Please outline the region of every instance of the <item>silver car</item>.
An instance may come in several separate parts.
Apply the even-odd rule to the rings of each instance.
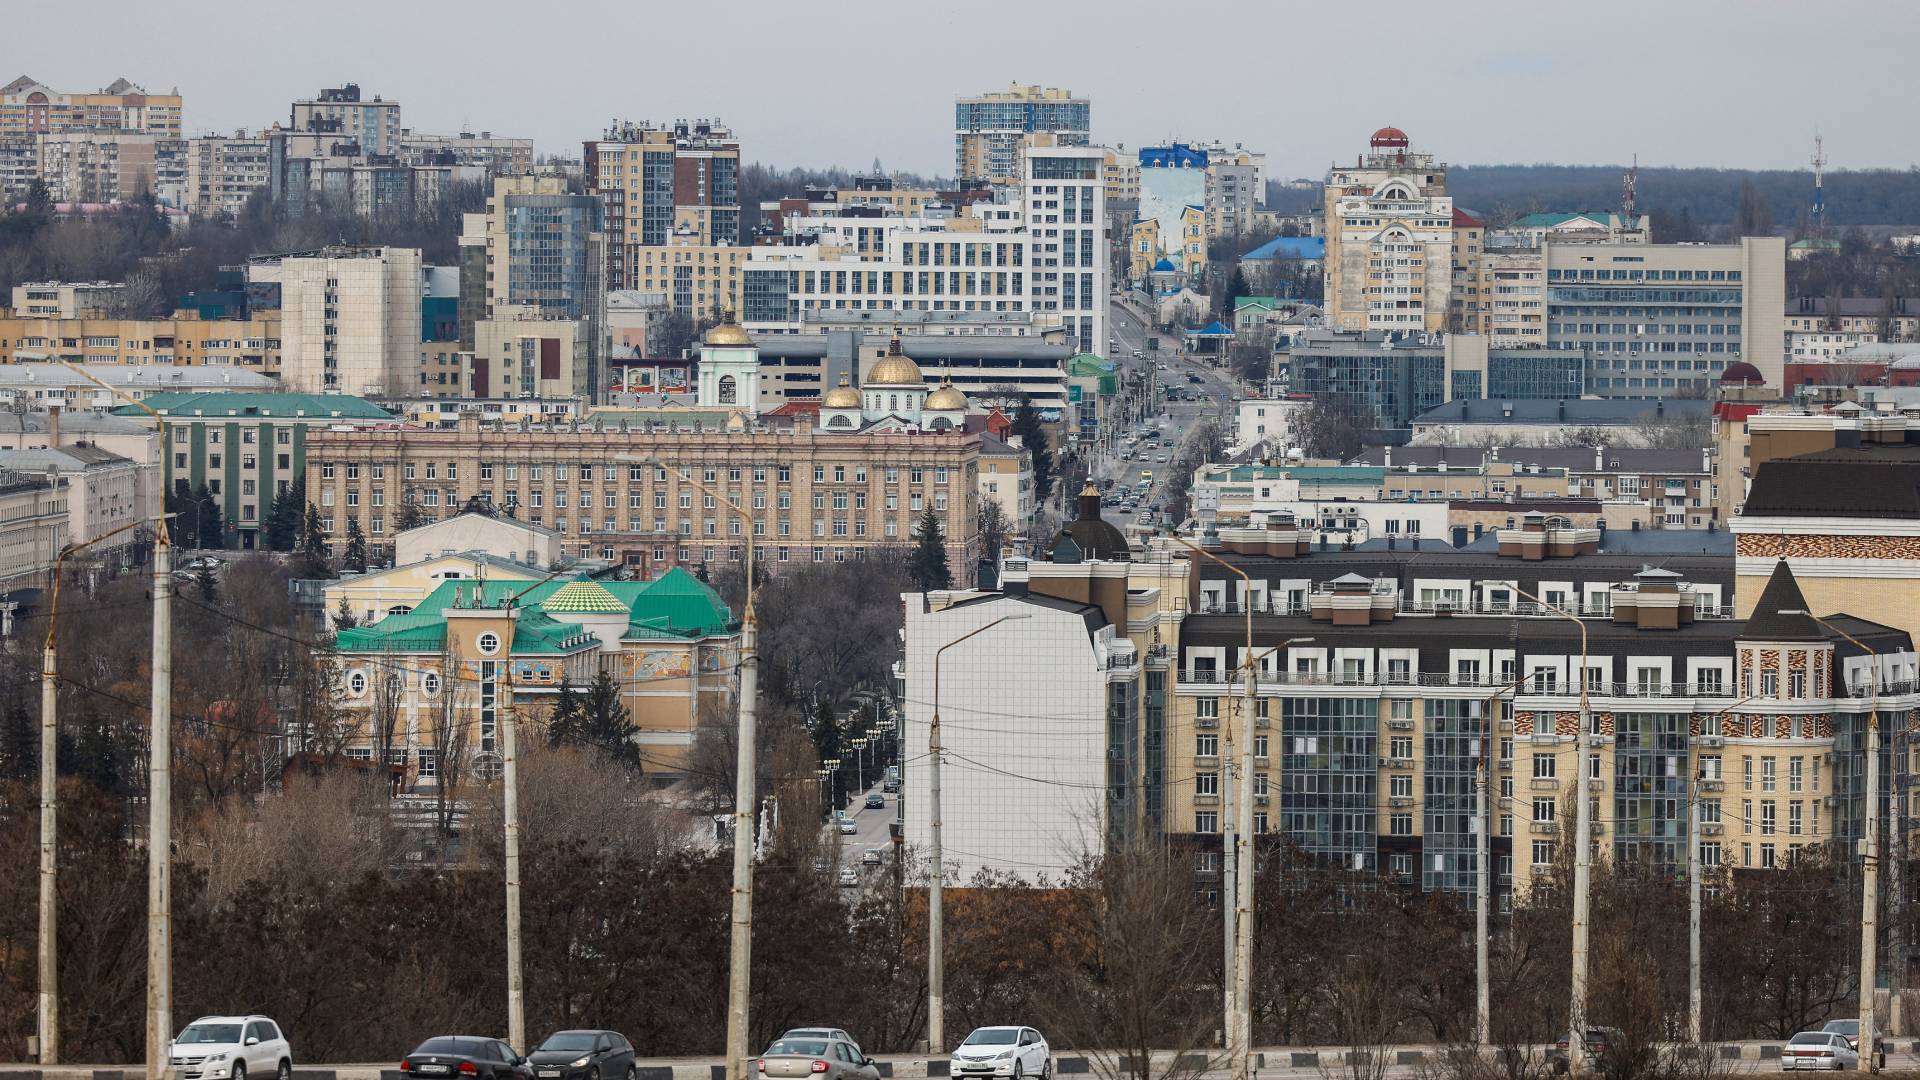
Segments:
[[[880,1080],[877,1068],[853,1042],[842,1039],[782,1038],[771,1045],[756,1061],[756,1075],[774,1080]]]
[[[1859,1069],[1860,1056],[1845,1035],[1829,1031],[1812,1032],[1797,1033],[1781,1051],[1780,1066],[1783,1071],[1811,1069],[1832,1070]]]

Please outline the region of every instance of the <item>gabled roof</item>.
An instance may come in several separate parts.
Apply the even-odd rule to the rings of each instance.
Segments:
[[[1454,208],[1452,216],[1452,225],[1457,228],[1461,227],[1472,228],[1485,228],[1484,222],[1478,218],[1459,208]]]
[[[1807,612],[1807,603],[1786,561],[1778,561],[1741,635],[1744,640],[1765,642],[1825,641],[1826,635],[1818,624]]]

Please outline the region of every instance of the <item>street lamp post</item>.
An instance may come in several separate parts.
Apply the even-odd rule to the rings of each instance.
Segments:
[[[935,1055],[944,1051],[944,930],[943,926],[944,884],[941,808],[942,751],[940,710],[940,665],[944,652],[1002,623],[1032,618],[1030,611],[1019,611],[1000,616],[936,648],[933,663],[933,697],[929,739],[930,776],[929,793],[931,879],[929,883],[929,941],[928,1054]]]
[[[1878,652],[1821,617],[1804,610],[1781,609],[1779,615],[1805,615],[1871,657],[1868,718],[1865,735],[1863,839],[1859,1005],[1859,1041],[1867,1071],[1878,1072],[1875,988],[1878,973],[1877,944],[1878,930],[1880,830],[1879,795],[1880,736],[1877,703],[1882,675]]]
[[[1585,1070],[1586,1045],[1585,1018],[1589,946],[1589,912],[1592,836],[1592,800],[1589,783],[1592,730],[1589,691],[1589,642],[1587,625],[1582,619],[1515,586],[1514,591],[1549,612],[1573,622],[1579,629],[1581,644],[1581,663],[1577,674],[1579,691],[1576,781],[1577,794],[1574,857],[1574,887],[1571,934],[1572,942],[1570,1004],[1569,1010],[1570,1030],[1568,1048],[1570,1073],[1577,1076]]]

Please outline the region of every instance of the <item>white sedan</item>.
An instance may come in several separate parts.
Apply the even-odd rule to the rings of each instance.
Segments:
[[[1044,1037],[1034,1028],[1011,1026],[977,1028],[953,1051],[949,1072],[950,1077],[1039,1077],[1043,1080],[1051,1080],[1053,1067],[1050,1049]]]
[[[1796,1033],[1782,1051],[1779,1063],[1783,1071],[1807,1069],[1832,1070],[1859,1069],[1859,1055],[1844,1035],[1830,1032],[1810,1032]]]

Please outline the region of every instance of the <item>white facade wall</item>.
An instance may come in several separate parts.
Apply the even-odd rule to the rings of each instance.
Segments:
[[[1308,404],[1304,401],[1264,398],[1247,398],[1238,403],[1236,446],[1247,447],[1263,441],[1276,450],[1285,450],[1291,447],[1290,414]]]
[[[1083,853],[1101,850],[1105,828],[1106,681],[1103,658],[1079,613],[1007,597],[926,614],[919,594],[905,595],[904,794],[907,842],[916,858],[928,859],[931,838],[928,794],[932,769],[928,754],[934,698],[934,659],[938,648],[1009,613],[1026,612],[1030,618],[1002,623],[947,651],[940,661],[940,708],[944,754],[942,812],[945,879],[950,884],[965,884],[983,869],[1013,874],[1031,882],[1043,875],[1058,882]]]
[[[421,255],[419,249],[381,248],[359,252],[283,259],[277,269],[282,286],[282,381],[286,391],[304,393],[341,393],[373,397],[415,396],[420,390],[420,323]]]
[[[1095,147],[1037,147],[1029,149],[1025,160],[1024,206],[1026,227],[1034,242],[1031,275],[1034,311],[1058,314],[1083,352],[1103,354],[1107,337],[1109,259],[1104,174],[1105,150]],[[1071,171],[1071,178],[1057,175]]]

